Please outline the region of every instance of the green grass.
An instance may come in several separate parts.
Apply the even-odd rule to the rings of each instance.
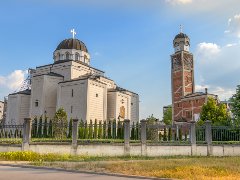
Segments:
[[[28,161],[31,165],[54,167],[67,169],[82,170],[89,170],[93,171],[117,173],[129,175],[133,175],[155,177],[186,179],[240,179],[240,157],[191,157],[187,156],[159,157],[124,156],[120,157],[101,157],[84,155],[80,156],[63,155],[55,154],[40,154],[32,152],[7,152],[3,153],[0,153],[0,160],[11,161]]]
[[[22,142],[22,138],[0,138],[0,144],[21,144]]]

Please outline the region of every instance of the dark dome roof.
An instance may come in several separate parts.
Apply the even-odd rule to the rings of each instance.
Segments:
[[[181,38],[189,38],[186,34],[182,33],[180,33],[174,37],[176,38],[174,39]]]
[[[81,41],[77,39],[69,38],[71,39],[66,39],[61,42],[57,47],[56,50],[65,49],[74,49],[83,51],[88,53],[88,51],[86,45]]]

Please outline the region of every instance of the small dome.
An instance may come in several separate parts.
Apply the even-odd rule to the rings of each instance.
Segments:
[[[182,33],[180,33],[174,37],[176,38],[174,39],[183,38],[188,38],[189,40],[189,38],[186,34]]]
[[[66,39],[61,42],[57,47],[56,50],[65,49],[74,49],[83,51],[87,53],[88,53],[88,51],[86,45],[81,41],[77,39],[69,38],[71,39]]]

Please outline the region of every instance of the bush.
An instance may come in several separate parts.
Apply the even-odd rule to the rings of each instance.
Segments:
[[[54,137],[59,139],[63,139],[67,137],[67,127],[68,123],[67,118],[67,114],[64,110],[63,108],[60,108],[55,114],[53,121],[53,129],[54,133],[53,135]]]

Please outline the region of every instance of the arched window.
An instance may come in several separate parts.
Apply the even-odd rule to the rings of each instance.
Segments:
[[[86,54],[84,57],[84,63],[88,63],[88,60]]]
[[[59,52],[57,55],[57,60],[60,60],[61,56]]]
[[[77,52],[75,55],[75,60],[80,60],[80,56]]]
[[[66,52],[66,58],[64,59],[69,60],[70,59],[70,55],[69,52]]]

